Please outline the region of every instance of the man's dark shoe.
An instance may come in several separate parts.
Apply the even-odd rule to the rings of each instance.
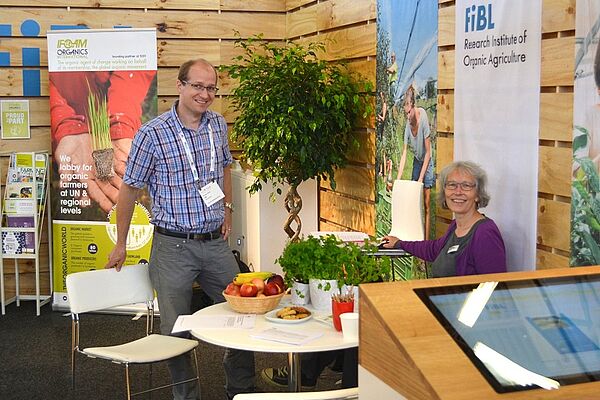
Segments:
[[[267,386],[279,388],[283,388],[287,389],[288,385],[288,370],[286,366],[282,368],[267,368],[262,370],[260,375],[262,380]],[[306,378],[302,376],[301,379],[302,384],[301,386],[303,391],[312,390],[316,387],[316,382],[307,382]]]

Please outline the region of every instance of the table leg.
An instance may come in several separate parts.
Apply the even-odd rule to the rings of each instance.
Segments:
[[[288,355],[288,391],[293,392],[301,392],[301,371],[300,354],[291,352]]]

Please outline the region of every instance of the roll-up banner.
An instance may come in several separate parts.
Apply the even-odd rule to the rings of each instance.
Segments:
[[[516,1],[498,0],[456,0],[455,38],[455,80],[454,103],[455,109],[454,160],[472,160],[486,169],[489,179],[490,204],[482,211],[498,224],[506,244],[508,270],[535,270],[539,119],[540,86],[541,10],[541,0]]]
[[[600,3],[596,0],[578,0],[576,4],[575,58],[573,124],[573,153],[570,244],[571,248],[570,266],[600,265],[600,180],[599,175],[600,151],[600,48],[597,44],[600,39]]]
[[[116,218],[115,207],[132,140],[140,125],[157,115],[157,58],[155,29],[141,29],[124,28],[107,30],[71,30],[49,31],[47,35],[53,169],[51,194],[53,249],[53,308],[62,309],[68,307],[65,280],[68,273],[103,268],[116,241]],[[153,229],[150,223],[150,204],[148,194],[143,191],[136,204],[127,242],[127,265],[148,262]]]

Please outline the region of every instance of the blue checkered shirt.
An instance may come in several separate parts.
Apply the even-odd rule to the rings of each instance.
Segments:
[[[204,113],[197,132],[184,127],[175,111],[177,102],[171,110],[144,124],[135,135],[129,155],[123,182],[138,189],[147,185],[152,201],[152,224],[175,231],[202,233],[214,231],[222,225],[224,218],[224,209],[222,200],[209,207],[205,205],[194,183],[194,177],[182,143],[177,132],[177,126],[181,126],[194,158],[202,187],[214,179],[223,189],[223,168],[232,163],[232,157],[229,149],[226,122],[222,115],[209,110]],[[215,171],[211,174],[210,169],[210,159],[209,122],[213,132],[213,136],[216,153]]]

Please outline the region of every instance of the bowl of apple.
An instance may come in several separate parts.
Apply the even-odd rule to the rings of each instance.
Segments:
[[[263,314],[276,308],[284,295],[286,289],[281,276],[270,272],[250,272],[248,273],[239,273],[223,292],[223,294],[229,306],[236,312],[250,314]]]

